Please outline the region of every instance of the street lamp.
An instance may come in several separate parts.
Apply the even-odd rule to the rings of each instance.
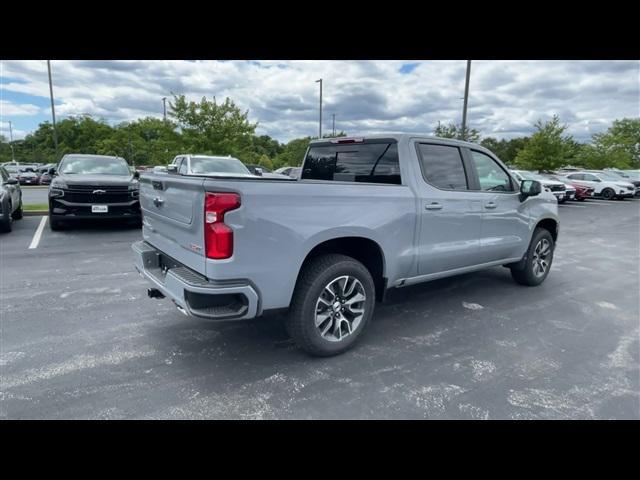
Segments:
[[[332,134],[334,138],[336,134],[335,127],[335,114],[336,113],[332,114]]]
[[[322,91],[323,81],[324,80],[320,79],[315,82],[320,84],[319,103],[319,133],[318,138],[321,139],[322,137]]]
[[[58,143],[56,127],[55,111],[53,91],[52,82],[51,69],[50,60],[47,60],[48,75],[50,91],[51,109],[52,113],[53,127],[53,133],[55,150],[57,155],[58,147]]]
[[[465,85],[465,91],[463,108],[462,127],[462,139],[466,141],[466,129],[467,111],[468,97],[470,76],[471,60],[467,60],[466,78]]]
[[[162,98],[163,102],[163,112],[164,120],[166,123],[166,97],[164,97]]]
[[[15,162],[15,158],[14,149],[12,142],[13,142],[12,131],[12,121],[9,120],[8,123],[9,123],[10,141],[9,145],[10,145],[12,156],[12,161]]]

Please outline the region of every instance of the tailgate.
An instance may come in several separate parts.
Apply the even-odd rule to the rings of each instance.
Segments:
[[[140,202],[143,218],[143,239],[167,255],[188,267],[202,274],[205,274],[204,233],[204,198],[203,179],[166,174],[144,175],[140,177]]]

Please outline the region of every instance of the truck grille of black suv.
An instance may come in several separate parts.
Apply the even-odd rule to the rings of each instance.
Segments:
[[[99,186],[73,185],[65,189],[64,200],[75,203],[117,203],[126,202],[131,200],[128,186]]]

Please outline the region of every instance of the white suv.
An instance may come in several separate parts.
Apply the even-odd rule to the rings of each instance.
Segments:
[[[594,188],[594,194],[602,197],[606,199],[633,197],[635,194],[635,186],[628,182],[622,180],[613,174],[600,171],[582,171],[567,173],[563,176],[574,183]]]

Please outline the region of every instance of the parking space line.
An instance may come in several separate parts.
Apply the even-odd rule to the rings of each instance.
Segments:
[[[573,205],[561,204],[558,206],[565,208],[565,207],[574,208],[586,208],[585,206],[577,205]]]
[[[33,249],[37,248],[41,238],[45,226],[48,218],[47,216],[43,216],[31,242],[31,243],[28,248],[29,249]]]

